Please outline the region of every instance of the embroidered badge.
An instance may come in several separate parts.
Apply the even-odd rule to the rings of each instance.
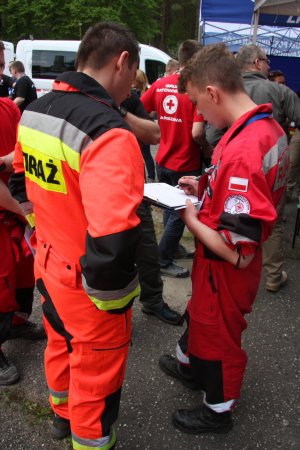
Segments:
[[[175,95],[168,95],[163,101],[163,107],[166,113],[169,114],[173,114],[177,111],[178,105],[178,101]]]
[[[231,214],[240,214],[244,213],[245,214],[249,214],[250,212],[250,204],[247,198],[241,195],[233,195],[226,198],[224,206],[224,211]]]
[[[249,180],[245,178],[234,177],[230,177],[228,189],[230,190],[234,190],[240,192],[247,192]]]

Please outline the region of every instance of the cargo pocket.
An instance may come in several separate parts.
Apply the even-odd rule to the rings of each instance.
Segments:
[[[96,343],[83,344],[79,345],[79,352],[76,358],[78,362],[73,368],[73,376],[74,384],[78,386],[79,395],[85,394],[92,397],[96,396],[104,399],[106,397],[121,388],[124,379],[129,342],[124,343],[120,346],[116,347],[112,347],[108,345],[106,347],[101,343]]]
[[[65,329],[64,324],[58,314],[50,296],[44,283],[42,279],[40,278],[36,280],[36,285],[39,291],[44,298],[45,301],[43,302],[42,307],[43,313],[45,317],[51,326],[57,333],[65,338],[68,351],[70,353],[73,351],[71,343],[73,336]]]

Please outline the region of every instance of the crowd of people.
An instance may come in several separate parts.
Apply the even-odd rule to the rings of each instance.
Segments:
[[[158,364],[164,373],[181,381],[187,388],[204,391],[203,401],[195,409],[179,409],[172,414],[173,426],[186,433],[228,433],[233,427],[232,411],[239,398],[248,357],[240,344],[246,326],[245,315],[251,312],[258,288],[263,263],[267,272],[266,289],[275,293],[287,283],[287,274],[283,269],[283,227],[286,184],[289,176],[291,196],[298,176],[297,170],[289,171],[288,125],[293,122],[296,130],[290,144],[297,160],[300,123],[299,97],[285,85],[284,74],[279,71],[270,72],[269,61],[263,49],[253,45],[243,46],[235,56],[222,44],[202,46],[195,40],[184,41],[178,48],[178,60],[170,59],[164,75],[149,87],[145,74],[138,69],[139,47],[132,33],[116,23],[100,22],[90,28],[81,41],[76,60],[76,71],[63,73],[53,82],[53,91],[37,99],[33,82],[26,75],[21,61],[10,62],[11,77],[4,76],[4,44],[0,42],[0,223],[0,386],[11,385],[19,380],[18,368],[2,352],[5,341],[12,338],[47,339],[45,354],[45,372],[53,414],[52,436],[59,440],[71,435],[74,449],[114,449],[117,440],[114,426],[118,413],[131,335],[131,306],[138,296],[144,313],[153,315],[165,323],[178,326],[186,322],[186,328],[176,345],[176,356],[162,355]],[[157,244],[151,208],[143,198],[143,183],[157,180],[197,196],[202,206],[197,208],[188,200],[182,211],[163,210],[163,236]],[[189,271],[177,263],[180,258],[193,258],[192,293],[183,316],[164,301],[162,275],[177,278],[189,277]],[[43,326],[30,321],[35,285],[41,295]],[[187,249],[180,243],[185,225],[195,237],[195,248]],[[150,148],[159,143],[154,163]]]

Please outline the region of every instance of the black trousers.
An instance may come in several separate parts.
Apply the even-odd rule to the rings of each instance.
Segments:
[[[137,264],[140,284],[141,288],[140,301],[147,306],[155,305],[163,301],[162,290],[163,292],[163,284],[160,271],[159,254],[152,215],[151,208],[144,200],[136,212],[141,221],[141,227],[142,233],[137,252]]]
[[[8,338],[10,333],[12,322],[14,312],[3,312],[5,313],[0,313],[0,347]]]

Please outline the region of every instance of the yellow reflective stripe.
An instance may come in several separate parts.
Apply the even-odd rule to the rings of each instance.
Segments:
[[[112,435],[111,439],[108,443],[103,446],[94,446],[96,445],[91,446],[78,443],[74,438],[72,438],[73,448],[75,450],[109,450],[116,442],[116,433],[113,427],[112,429]],[[92,442],[94,443],[97,441],[95,440]]]
[[[63,404],[68,402],[68,397],[61,397],[61,398],[53,396],[54,395],[51,395],[51,399],[53,404],[56,405],[58,405]]]
[[[21,144],[34,149],[41,153],[45,154],[49,157],[55,158],[61,161],[66,161],[70,167],[78,172],[80,171],[80,154],[67,145],[62,141],[58,138],[33,129],[27,127],[23,125],[19,125],[18,139],[21,143]]]
[[[35,228],[35,215],[34,213],[30,213],[25,216],[27,221],[31,228]]]
[[[129,302],[135,297],[139,295],[140,291],[140,286],[138,285],[131,293],[125,296],[118,299],[110,300],[100,300],[94,297],[90,296],[89,297],[98,309],[105,311],[116,309],[120,309],[126,307]]]

